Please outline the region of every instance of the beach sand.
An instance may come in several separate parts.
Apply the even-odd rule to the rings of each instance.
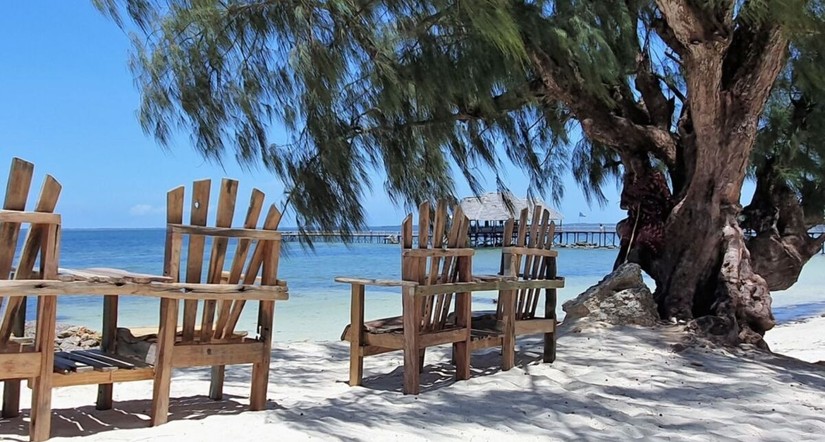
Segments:
[[[540,364],[541,345],[536,337],[520,340],[516,368],[502,373],[496,367],[499,355],[494,350],[473,355],[473,379],[455,383],[446,348],[429,351],[423,376],[423,392],[418,397],[401,395],[401,353],[389,354],[365,359],[365,387],[348,387],[348,347],[346,343],[280,343],[273,352],[267,411],[246,412],[250,368],[243,366],[229,368],[224,402],[208,400],[208,369],[178,370],[173,379],[170,423],[156,428],[147,427],[151,393],[150,381],[115,385],[116,409],[108,411],[94,410],[96,387],[73,387],[54,390],[53,440],[158,441],[363,440],[467,440],[478,441],[541,440],[815,440],[825,435],[825,367],[789,357],[744,349],[727,349],[673,346],[682,338],[678,326],[663,326],[656,330],[632,327],[592,326],[564,332],[558,340],[558,360],[552,364]],[[825,317],[779,327],[768,335],[773,350],[811,361],[825,360]],[[27,440],[26,419],[0,420],[0,439]],[[28,408],[28,390],[24,390],[24,408]]]

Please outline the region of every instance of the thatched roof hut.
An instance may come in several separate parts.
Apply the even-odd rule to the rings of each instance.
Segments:
[[[563,219],[563,215],[557,211],[551,208],[541,200],[533,199],[519,198],[512,195],[506,195],[512,204],[513,212],[511,213],[504,199],[505,195],[501,193],[491,192],[477,197],[465,197],[460,202],[461,209],[468,218],[472,221],[482,222],[487,221],[505,221],[511,217],[517,217],[522,209],[528,208],[529,216],[532,216],[533,207],[540,205],[550,211],[550,219],[558,222]]]

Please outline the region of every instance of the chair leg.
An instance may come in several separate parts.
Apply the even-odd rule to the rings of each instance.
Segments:
[[[551,333],[546,333],[544,336],[544,350],[543,361],[549,363],[554,362],[556,357],[556,338],[555,331]]]
[[[349,384],[351,387],[362,385],[363,375],[363,364],[364,356],[362,352],[362,343],[364,324],[364,286],[359,284],[353,284],[351,290],[351,317],[349,333],[350,351]]]
[[[20,412],[19,408],[20,396],[21,381],[17,380],[8,380],[4,382],[3,394],[2,415],[3,418],[14,418],[19,416]]]
[[[503,334],[501,342],[502,346],[502,371],[510,370],[515,364],[515,291],[507,291],[501,293],[502,308]]]
[[[211,400],[219,401],[223,399],[223,389],[225,377],[225,366],[221,365],[222,366],[215,366],[211,367],[211,376],[210,389],[209,396]]]
[[[471,353],[470,349],[471,335],[470,326],[471,328],[471,304],[470,293],[461,293],[456,295],[456,301],[457,325],[460,327],[465,327],[467,332],[465,340],[454,343],[454,354],[456,370],[456,380],[465,380],[470,378],[470,361]]]
[[[178,307],[179,301],[175,299],[161,298],[161,323],[158,340],[158,352],[155,367],[155,376],[153,388],[153,396],[151,418],[151,426],[157,426],[167,423],[170,398],[171,367],[172,356],[175,340],[176,327],[178,316]]]
[[[33,378],[30,429],[30,439],[35,442],[44,441],[50,438],[51,414],[52,377],[53,372],[56,311],[56,296],[45,296],[38,299],[38,316],[35,348],[41,355],[41,369],[37,376]]]
[[[116,353],[116,348],[117,324],[118,302],[118,295],[105,295],[104,299],[101,350],[108,353]],[[113,408],[113,384],[100,384],[98,387],[98,394],[96,404],[96,410],[108,410]]]
[[[260,333],[259,338],[264,344],[264,352],[261,356],[261,361],[257,363],[253,364],[250,400],[250,410],[255,411],[264,410],[266,406],[271,358],[272,338],[272,333],[274,326],[274,301],[261,301],[259,304],[259,321]]]
[[[424,370],[424,363],[426,351],[426,348],[423,348],[419,350],[419,372],[423,372]]]
[[[420,330],[422,306],[421,297],[416,297],[414,287],[405,287],[403,290],[403,298],[404,344],[403,348],[404,356],[404,377],[403,394],[409,394],[418,395],[420,391],[420,374],[419,367],[420,361],[419,357],[420,343]]]

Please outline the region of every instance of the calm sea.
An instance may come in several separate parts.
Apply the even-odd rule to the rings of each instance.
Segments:
[[[335,276],[353,276],[375,278],[398,279],[400,271],[399,245],[317,243],[314,250],[306,250],[294,243],[288,243],[279,268],[279,278],[288,281],[290,300],[277,303],[275,319],[276,340],[285,341],[314,340],[337,340],[343,328],[349,321],[349,286],[333,282]],[[71,268],[110,267],[145,273],[161,274],[165,239],[165,229],[67,229],[63,231],[60,266]],[[559,251],[558,272],[566,278],[566,287],[559,292],[559,318],[564,317],[560,307],[563,301],[573,298],[598,281],[611,270],[616,251],[607,249],[561,249]],[[806,268],[797,284],[790,290],[774,294],[775,313],[781,322],[825,312],[825,256],[817,255]],[[98,296],[65,296],[58,299],[58,321],[100,328],[102,301]],[[120,302],[119,326],[153,326],[157,324],[158,301],[150,298],[123,296]],[[401,304],[398,290],[383,288],[367,288],[366,303],[366,318],[400,314]],[[477,249],[474,259],[474,274],[494,274],[499,268],[500,248]],[[496,293],[483,293],[474,296],[474,309],[494,308],[492,301]],[[248,308],[239,325],[238,330],[254,330],[254,312]],[[34,305],[30,303],[29,314],[33,317]]]

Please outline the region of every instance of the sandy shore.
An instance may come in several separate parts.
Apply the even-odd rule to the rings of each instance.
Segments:
[[[151,382],[115,385],[116,410],[95,411],[95,387],[60,388],[54,392],[53,440],[75,439],[110,441],[196,441],[327,440],[465,440],[482,441],[521,440],[815,440],[825,435],[825,367],[789,357],[746,350],[732,351],[699,347],[673,350],[681,335],[676,328],[658,329],[593,327],[579,332],[568,331],[560,337],[556,364],[539,364],[540,345],[536,339],[521,340],[517,368],[503,373],[496,368],[497,352],[475,354],[473,379],[456,383],[445,351],[429,351],[421,396],[401,396],[401,353],[367,358],[365,387],[351,388],[346,384],[348,347],[343,343],[288,343],[278,345],[273,354],[268,411],[246,412],[248,367],[237,367],[228,372],[226,401],[214,402],[207,399],[208,370],[178,370],[172,384],[173,399],[169,424],[147,429]],[[780,327],[768,337],[773,350],[812,361],[825,359],[825,317]],[[26,419],[0,420],[0,439],[26,440]]]

